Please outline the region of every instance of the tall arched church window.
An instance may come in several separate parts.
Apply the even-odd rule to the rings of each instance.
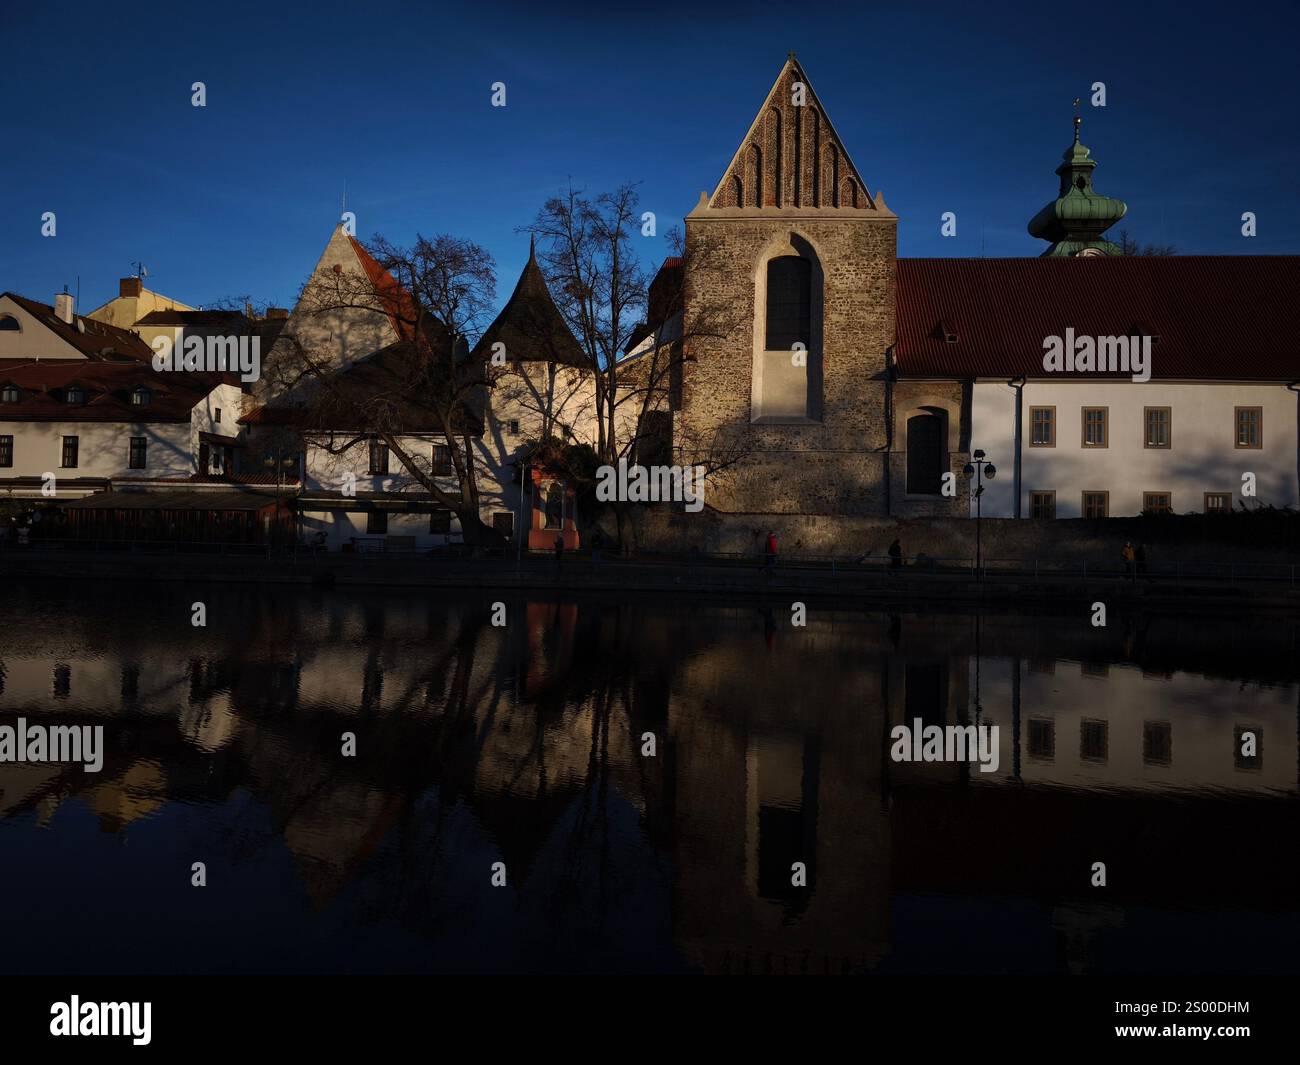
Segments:
[[[798,344],[808,347],[811,339],[812,265],[808,260],[798,256],[780,256],[768,262],[765,351],[790,351]]]
[[[754,355],[751,420],[767,422],[816,421],[822,418],[823,344],[823,276],[816,250],[801,236],[792,232],[787,239],[771,243],[756,265],[753,340]]]

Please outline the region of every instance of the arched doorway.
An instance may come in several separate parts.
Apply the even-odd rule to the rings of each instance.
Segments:
[[[925,412],[910,417],[906,424],[906,492],[910,495],[937,495],[941,494],[942,476],[947,466],[946,431],[946,419],[941,413]]]

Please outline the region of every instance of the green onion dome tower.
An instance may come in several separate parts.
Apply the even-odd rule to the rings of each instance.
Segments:
[[[1043,207],[1028,224],[1030,235],[1050,242],[1043,256],[1090,256],[1123,254],[1120,247],[1102,236],[1107,229],[1126,214],[1127,206],[1123,201],[1101,195],[1093,189],[1093,172],[1097,165],[1088,148],[1079,142],[1081,119],[1077,114],[1074,119],[1074,141],[1055,172],[1060,176],[1060,191],[1057,199]]]

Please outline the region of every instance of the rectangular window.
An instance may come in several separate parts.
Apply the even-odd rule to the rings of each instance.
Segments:
[[[1050,761],[1054,759],[1055,741],[1055,722],[1050,719],[1043,719],[1031,718],[1028,722],[1028,752],[1031,759]]]
[[[1150,449],[1168,449],[1171,445],[1171,407],[1145,407],[1144,412],[1144,447]]]
[[[1084,518],[1094,519],[1108,517],[1108,492],[1096,491],[1084,491],[1082,497],[1082,509]]]
[[[1038,519],[1054,519],[1056,515],[1056,491],[1030,491],[1030,502],[1031,518]]]
[[[4,435],[0,437],[0,467],[5,468],[13,467],[13,435]]]
[[[1081,723],[1080,746],[1080,757],[1086,760],[1105,762],[1108,756],[1108,722],[1084,719]]]
[[[1143,512],[1153,514],[1172,514],[1171,495],[1167,492],[1144,492],[1143,497]]]
[[[79,436],[64,436],[62,440],[62,458],[61,462],[62,468],[76,468],[78,464]]]
[[[1084,407],[1082,411],[1082,446],[1086,448],[1103,448],[1108,447],[1108,407]]]
[[[1167,722],[1144,722],[1143,731],[1143,760],[1145,764],[1160,765],[1170,765],[1172,760],[1172,725]]]
[[[452,474],[452,465],[450,449],[447,445],[434,445],[432,452],[432,471],[435,476],[443,476]]]
[[[1031,426],[1030,447],[1056,447],[1056,425],[1055,418],[1056,408],[1052,406],[1030,407],[1030,420]]]
[[[510,435],[518,435],[520,431],[520,422],[516,419],[511,419],[508,423],[508,431]]]
[[[1232,512],[1233,502],[1232,493],[1216,492],[1206,492],[1204,496],[1204,509],[1207,514],[1225,514]]]
[[[146,469],[147,438],[139,437],[131,437],[129,445],[129,468],[141,470]]]
[[[214,408],[214,423],[220,424],[222,420],[222,408]]]
[[[448,510],[435,510],[430,513],[430,533],[437,535],[448,535],[451,531],[452,512]]]
[[[369,474],[389,474],[389,450],[387,444],[377,439],[372,438],[369,445]]]
[[[388,513],[385,511],[372,511],[367,512],[367,534],[386,534],[388,530]]]
[[[1239,449],[1262,449],[1262,407],[1235,407],[1235,447]]]

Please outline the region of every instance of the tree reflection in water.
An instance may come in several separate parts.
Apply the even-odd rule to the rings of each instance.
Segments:
[[[10,875],[0,890],[12,906],[36,894],[63,916],[32,918],[4,967],[31,972],[56,963],[94,970],[94,944],[116,937],[117,961],[147,969],[732,971],[737,972],[1157,970],[1293,970],[1300,940],[1295,873],[1298,699],[1293,622],[1138,614],[1094,630],[1085,619],[810,605],[806,627],[791,627],[788,603],[744,605],[631,598],[506,599],[507,625],[491,625],[493,595],[216,588],[207,591],[209,628],[157,624],[160,617],[188,619],[193,594],[163,587],[137,600],[74,586],[20,589],[1,606],[0,717],[106,725],[107,755],[98,777],[64,767],[0,765],[0,847]],[[899,721],[975,722],[1000,726],[1001,770],[986,776],[963,765],[890,762],[888,730]],[[131,843],[115,877],[100,878],[91,907],[67,862],[102,863],[101,839]],[[193,853],[204,856],[213,889],[178,889]],[[1260,736],[1260,756],[1243,762],[1233,744],[1242,728]],[[1093,860],[1112,870],[1104,897],[1088,883]],[[490,886],[492,863],[506,863],[507,887]],[[342,755],[343,733],[356,734],[356,757]],[[168,929],[198,927],[201,947]],[[791,884],[794,863],[806,870],[807,887]]]

